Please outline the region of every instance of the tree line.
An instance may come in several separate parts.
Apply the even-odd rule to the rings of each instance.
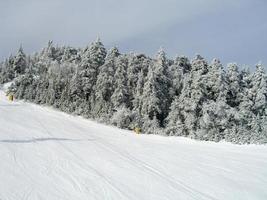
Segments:
[[[183,136],[201,140],[218,141],[222,140],[240,144],[249,143],[267,143],[267,77],[262,65],[258,64],[252,73],[247,68],[242,69],[235,63],[230,63],[225,68],[218,59],[214,59],[209,63],[198,54],[191,60],[184,56],[179,56],[174,59],[168,59],[165,53],[161,48],[154,58],[141,54],[130,53],[123,54],[115,47],[107,51],[99,39],[84,48],[62,47],[54,46],[51,41],[39,52],[32,55],[26,55],[21,46],[16,56],[11,56],[0,64],[0,83],[13,82],[8,92],[14,94],[15,98],[41,104],[49,105],[66,112],[97,120],[103,123],[110,124],[126,129],[141,128],[144,134],[156,134],[172,136]]]

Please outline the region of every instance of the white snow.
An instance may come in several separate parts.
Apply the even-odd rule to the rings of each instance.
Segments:
[[[36,199],[53,200],[80,200],[97,199],[101,200],[108,199],[157,200],[178,199],[220,199],[224,200],[267,199],[267,146],[247,145],[240,146],[226,143],[200,142],[178,137],[166,137],[151,135],[136,135],[131,131],[127,131],[103,125],[78,117],[71,116],[51,109],[23,102],[9,102],[1,90],[0,98],[0,200]]]
[[[7,83],[3,85],[0,85],[0,89],[2,89],[5,93],[8,89],[12,84],[13,82],[14,84],[14,81]]]

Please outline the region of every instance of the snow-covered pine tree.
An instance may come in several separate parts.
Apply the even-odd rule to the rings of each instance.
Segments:
[[[66,76],[65,78],[64,73],[68,70],[66,65],[62,66],[62,64],[59,64],[57,69],[55,69],[54,84],[55,97],[55,101],[53,105],[53,106],[57,108],[61,108],[61,102],[63,91],[66,86]],[[64,66],[64,70],[63,68]]]
[[[164,133],[164,130],[163,132],[160,126],[159,121],[156,117],[155,115],[152,119],[146,117],[142,120],[144,121],[143,124],[143,132],[146,134],[156,134],[160,135]]]
[[[168,66],[165,52],[161,48],[157,55],[157,57],[153,65],[150,66],[149,69],[146,81],[144,85],[143,93],[142,98],[142,108],[141,112],[144,117],[151,120],[155,118],[158,122],[160,126],[163,126],[164,120],[168,114],[170,101],[169,96],[170,81],[168,75]]]
[[[154,65],[152,59],[142,54],[138,54],[140,55],[135,55],[133,61],[132,59],[132,62],[130,57],[130,65],[134,65],[128,67],[133,69],[127,71],[132,75],[128,75],[129,78],[130,76],[131,81],[128,80],[128,85],[132,86],[130,90],[130,101],[131,105],[130,106],[132,109],[132,128],[137,127],[141,128],[143,124],[144,121],[141,113],[143,104],[142,99],[144,84],[146,81],[148,70],[150,65]]]
[[[170,67],[170,75],[171,85],[170,96],[172,100],[175,96],[176,96],[180,95],[183,85],[182,85],[184,77],[185,76],[187,76],[189,71],[190,71],[191,67],[190,63],[187,57],[183,56],[178,56]]]
[[[230,127],[229,130],[231,127],[236,127],[237,131],[231,135],[226,134],[225,139],[230,142],[234,141],[238,141],[241,143],[250,143],[251,134],[252,130],[251,131],[253,122],[256,117],[253,111],[252,107],[253,105],[251,89],[252,77],[250,73],[248,68],[245,68],[241,70],[240,75],[241,80],[240,83],[240,102],[238,106],[238,107],[231,108],[232,112],[229,113],[232,113],[231,117],[228,123]]]
[[[249,89],[251,88],[252,76],[252,75],[248,66],[245,66],[240,72],[241,82],[240,86],[242,91],[244,90],[242,89]]]
[[[47,46],[48,47],[43,48],[39,56],[40,59],[44,61],[45,60],[55,60],[56,58],[56,49],[53,45],[53,41],[51,40],[49,40]]]
[[[60,63],[59,68],[60,66],[60,68],[57,74],[56,83],[56,89],[57,93],[59,92],[59,95],[57,94],[56,103],[54,106],[65,112],[69,112],[68,113],[72,112],[70,108],[71,108],[71,103],[70,86],[70,82],[76,69],[76,67],[75,63],[69,62],[68,61],[66,62]]]
[[[134,94],[134,98],[132,102],[133,109],[132,110],[132,124],[133,128],[136,127],[142,128],[144,121],[142,113],[143,100],[143,95],[144,85],[146,81],[146,79],[145,75],[148,75],[143,71],[147,69],[146,68],[142,68],[140,72],[138,74],[138,79],[136,89],[133,93]]]
[[[50,105],[54,105],[56,102],[56,94],[57,96],[56,89],[56,82],[57,76],[60,70],[59,63],[56,62],[58,61],[53,61],[49,67],[48,74],[47,73],[48,81],[48,85],[46,97],[46,104]]]
[[[69,107],[70,112],[75,112],[73,113],[81,115],[82,113],[82,103],[84,100],[82,80],[79,75],[78,72],[78,68],[76,67],[73,77],[70,78],[69,95],[70,102]]]
[[[36,68],[36,70],[39,75],[43,75],[46,74],[49,68],[56,59],[57,57],[56,53],[56,49],[53,45],[53,41],[49,41],[47,45],[47,47],[43,48],[41,52],[39,53],[38,53],[31,58],[32,62],[34,62],[34,64]]]
[[[110,121],[111,123],[112,124],[120,128],[128,129],[132,128],[131,125],[132,119],[131,115],[132,115],[130,110],[124,106],[119,108],[118,108],[116,112],[113,115]]]
[[[15,77],[19,75],[24,73],[26,68],[27,63],[26,62],[26,56],[23,50],[22,45],[19,49],[17,54],[14,59],[13,66],[14,71],[15,75]]]
[[[163,112],[162,109],[161,101],[163,100],[163,95],[161,90],[157,90],[160,89],[160,85],[157,81],[156,75],[153,69],[153,66],[151,66],[148,72],[147,79],[144,85],[144,87],[142,97],[139,103],[141,104],[141,114],[145,121],[149,121],[154,120],[155,124],[159,124],[159,119],[162,115]],[[143,130],[147,131],[149,127],[151,124],[148,122],[144,125]],[[148,125],[149,125],[149,126],[145,126]]]
[[[74,63],[79,60],[78,55],[78,50],[72,47],[63,47],[62,52],[63,50],[63,53],[60,60],[60,63],[69,62],[74,62]]]
[[[23,74],[16,78],[15,84],[16,91],[14,94],[15,98],[20,99],[32,100],[34,99],[33,95],[34,95],[33,89],[34,75],[33,67],[31,66],[26,68],[24,74]]]
[[[256,71],[251,75],[247,70],[243,70],[240,74],[240,83],[233,84],[240,87],[237,98],[238,106],[232,108],[232,115],[229,125],[231,125],[233,130],[230,131],[231,135],[226,135],[226,140],[231,142],[240,143],[256,143],[256,141],[265,140],[261,137],[264,135],[262,132],[264,128],[262,126],[262,119],[266,114],[266,80],[267,82],[266,75],[261,65],[256,65]],[[233,76],[238,78],[238,75]],[[234,79],[238,80],[237,78]]]
[[[34,102],[38,104],[44,104],[46,103],[47,95],[48,91],[49,83],[48,75],[45,73],[41,74],[40,75],[36,81],[37,81],[36,94],[36,96]]]
[[[127,83],[128,82],[127,77],[128,79],[127,75],[128,59],[126,55],[120,55],[117,60],[116,65],[116,69],[114,77],[114,82],[113,87],[114,85],[114,91],[111,97],[112,109],[113,116],[111,120],[111,123],[115,125],[122,126],[126,128],[130,128],[131,120],[131,112],[129,106],[129,91]]]
[[[115,88],[114,89],[114,84],[115,66],[117,59],[120,54],[118,49],[115,47],[111,49],[107,55],[105,63],[101,66],[99,72],[95,88],[95,95],[96,99],[95,104],[93,110],[93,114],[97,117],[105,117],[105,115],[110,114],[112,109],[111,97]]]
[[[197,132],[200,128],[199,120],[203,113],[202,108],[203,102],[207,100],[207,91],[206,87],[207,79],[207,74],[208,70],[207,68],[208,64],[200,55],[196,55],[196,56],[192,61],[190,74],[184,78],[184,86],[179,97],[176,97],[171,106],[171,110],[169,115],[167,119],[168,123],[167,128],[167,134],[172,135],[183,135],[195,138],[202,139],[204,136]]]
[[[78,71],[77,73],[79,81],[81,81],[82,89],[82,100],[84,108],[83,109],[83,113],[87,116],[91,116],[91,110],[94,105],[95,98],[94,93],[94,88],[97,80],[98,70],[99,72],[99,67],[104,64],[106,55],[106,50],[98,37],[96,41],[95,41],[95,42],[91,44],[91,46],[86,48],[83,53],[81,57],[81,62],[78,67]]]
[[[227,91],[227,84],[226,75],[222,65],[219,59],[213,59],[211,63],[208,68],[207,79],[206,85],[207,93],[207,98],[216,101],[217,99],[221,99],[225,100]]]
[[[115,89],[111,97],[111,101],[114,110],[117,110],[122,107],[126,107],[126,109],[129,105],[129,91],[127,83],[127,70],[128,60],[126,55],[120,55],[117,60],[116,65],[116,69],[114,77],[114,83],[113,85]]]
[[[148,67],[149,63],[147,62],[148,58],[143,54],[139,54],[137,55],[132,53],[127,57],[129,58],[127,71],[127,75],[128,79],[127,83],[129,91],[129,104],[130,108],[133,108],[133,101],[136,97],[136,93],[135,93],[137,88],[137,84],[141,70],[143,71],[143,73],[147,72]]]
[[[253,111],[255,115],[261,115],[259,116],[267,115],[267,77],[263,67],[260,63],[256,66],[256,70],[254,73],[252,77],[252,85],[251,92],[253,100]]]
[[[261,134],[261,138],[263,138],[259,140],[261,141],[257,141],[258,143],[265,144],[267,143],[267,115],[264,115],[261,119],[261,129],[262,127]]]
[[[258,64],[256,67],[256,71],[252,74],[251,79],[251,85],[248,91],[247,98],[241,104],[249,105],[241,110],[240,111],[241,115],[246,112],[246,119],[245,123],[240,124],[240,128],[242,127],[246,127],[248,131],[248,136],[244,139],[239,136],[243,133],[238,134],[240,143],[266,143],[267,139],[267,135],[264,131],[266,130],[266,119],[267,113],[266,109],[267,105],[267,77],[262,65]]]
[[[136,89],[134,93],[135,95],[134,94],[133,107],[133,111],[137,112],[139,116],[141,116],[142,104],[143,103],[142,100],[143,91],[145,82],[145,79],[144,74],[142,69],[138,74],[138,79]]]
[[[200,126],[198,131],[202,138],[206,140],[220,141],[220,140],[224,139],[225,132],[228,127],[228,117],[227,113],[230,108],[226,103],[226,99],[227,85],[225,73],[222,66],[221,62],[217,59],[213,59],[212,63],[208,68],[208,72],[206,76],[206,81],[205,85],[206,89],[206,99],[203,103],[202,108],[203,113],[200,119]]]
[[[10,57],[3,62],[2,67],[0,78],[0,83],[6,83],[14,79],[15,78],[15,74],[13,66],[14,60],[14,56],[11,55]]]
[[[230,63],[227,65],[227,69],[226,78],[228,87],[227,88],[227,92],[226,99],[227,103],[230,107],[228,118],[228,127],[229,125],[228,131],[225,136],[226,141],[231,141],[235,142],[239,139],[237,137],[240,124],[240,117],[239,108],[243,98],[242,83],[242,77],[240,72],[236,63]],[[241,106],[245,106],[244,104]]]
[[[234,108],[235,107],[236,107],[240,104],[241,98],[241,87],[240,89],[241,83],[241,77],[239,72],[238,67],[236,63],[231,63],[227,65],[227,79],[228,85],[227,100],[227,104]]]

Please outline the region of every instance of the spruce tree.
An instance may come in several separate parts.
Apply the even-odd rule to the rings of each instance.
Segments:
[[[260,63],[256,66],[256,70],[253,75],[252,80],[252,85],[251,92],[253,100],[253,111],[255,115],[258,115],[262,116],[267,114],[266,110],[267,106],[267,77],[263,67]]]
[[[94,91],[98,73],[99,69],[100,66],[104,64],[106,55],[106,51],[103,45],[99,39],[99,37],[95,42],[91,44],[91,46],[86,48],[83,53],[81,58],[81,62],[78,67],[77,77],[78,81],[81,81],[82,93],[82,103],[84,107],[84,114],[88,116],[92,115],[91,114],[91,110],[94,105],[95,98]]]
[[[162,127],[164,124],[164,120],[168,114],[170,104],[170,100],[169,96],[170,92],[169,90],[170,86],[170,81],[169,77],[167,60],[165,52],[161,48],[157,55],[157,57],[153,65],[150,66],[147,77],[144,87],[142,99],[142,115],[151,120],[156,119]]]
[[[127,83],[129,90],[129,105],[132,109],[133,105],[133,102],[136,97],[137,87],[138,82],[140,73],[142,70],[142,73],[147,73],[147,71],[149,64],[148,58],[143,54],[131,54],[127,57],[129,58],[127,71],[127,75],[128,79]]]
[[[111,97],[115,88],[114,89],[114,85],[115,79],[114,81],[115,69],[115,65],[117,61],[117,59],[120,54],[118,49],[116,48],[112,48],[108,54],[105,61],[104,65],[101,66],[99,71],[100,71],[98,75],[96,84],[95,91],[96,100],[94,108],[94,115],[97,116],[102,116],[106,114],[111,113],[111,108],[112,106],[111,101]]]
[[[206,98],[203,103],[202,108],[202,115],[200,118],[200,126],[198,129],[199,134],[203,139],[208,140],[219,141],[224,139],[225,132],[228,127],[228,116],[227,114],[229,109],[230,109],[226,102],[226,97],[227,85],[225,73],[222,66],[221,62],[217,59],[213,59],[212,64],[208,67],[208,71],[206,75],[206,82],[204,85],[206,92]]]
[[[236,107],[240,104],[241,98],[241,87],[240,89],[241,83],[241,78],[240,74],[238,70],[238,67],[236,63],[231,63],[227,65],[227,77],[228,85],[227,100],[227,104],[234,108],[235,107]]]
[[[191,67],[190,63],[187,57],[183,56],[180,56],[176,58],[174,62],[170,67],[170,73],[171,85],[170,96],[172,99],[176,96],[180,95],[183,85],[183,80],[184,76],[187,76],[189,71],[190,71]]]
[[[192,61],[190,74],[184,78],[184,86],[179,97],[175,98],[172,104],[170,113],[167,119],[168,123],[169,130],[167,130],[167,134],[171,134],[174,135],[181,134],[187,136],[201,139],[204,136],[197,132],[200,128],[200,118],[203,114],[202,107],[203,103],[207,98],[207,92],[206,85],[208,68],[207,70],[208,63],[198,54]],[[177,128],[182,129],[176,134]]]
[[[17,54],[14,59],[13,66],[14,72],[16,77],[17,76],[20,74],[23,74],[25,71],[27,63],[26,62],[26,56],[24,52],[23,53],[23,49],[24,48],[20,47]]]
[[[14,61],[14,57],[12,55],[7,59],[6,59],[4,63],[2,65],[2,69],[0,79],[0,83],[6,83],[14,79],[15,78],[15,74],[13,66]]]
[[[126,109],[129,105],[129,91],[127,83],[127,70],[128,60],[126,56],[124,55],[122,55],[118,57],[116,64],[116,69],[114,77],[114,83],[113,85],[115,90],[114,91],[111,97],[111,101],[114,110],[117,110],[122,107],[126,107]]]

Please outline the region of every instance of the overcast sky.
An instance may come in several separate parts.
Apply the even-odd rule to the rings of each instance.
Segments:
[[[0,60],[15,52],[21,43],[27,53],[38,51],[45,46],[48,40],[53,40],[55,44],[82,47],[90,44],[98,35],[108,49],[115,44],[123,52],[133,51],[150,55],[154,55],[160,47],[164,48],[169,56],[186,55],[192,58],[197,52],[209,60],[215,57],[220,58],[224,63],[233,62],[244,64],[253,65],[261,60],[266,67],[267,63],[267,0],[261,0],[0,0]]]

